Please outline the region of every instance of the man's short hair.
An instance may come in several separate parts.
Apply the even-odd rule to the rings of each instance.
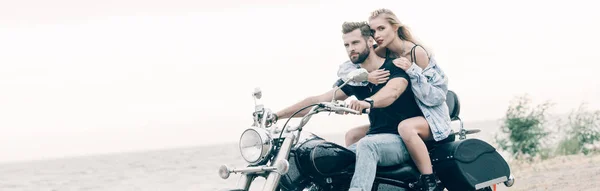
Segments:
[[[367,38],[371,37],[371,31],[369,26],[367,22],[365,21],[361,22],[344,22],[342,26],[342,30],[343,34],[346,34],[358,29],[361,31],[361,35],[366,39],[369,39]]]

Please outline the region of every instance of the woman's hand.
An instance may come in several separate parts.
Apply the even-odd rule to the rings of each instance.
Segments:
[[[389,71],[381,69],[378,69],[368,74],[368,81],[376,85],[384,83],[389,79]]]
[[[412,64],[408,59],[404,57],[400,57],[393,60],[394,65],[406,71],[409,69]]]

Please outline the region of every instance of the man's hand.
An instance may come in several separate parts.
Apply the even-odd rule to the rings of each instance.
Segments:
[[[399,68],[404,69],[402,70],[407,71],[410,67],[413,64],[405,57],[401,57],[393,60],[394,65],[398,67]]]
[[[360,114],[361,116],[363,109],[369,109],[371,106],[371,104],[365,101],[359,100],[352,100],[348,106],[348,108],[352,109],[359,112],[359,116]]]
[[[376,85],[384,83],[389,79],[389,75],[390,75],[389,71],[381,69],[378,69],[368,74],[368,81]]]

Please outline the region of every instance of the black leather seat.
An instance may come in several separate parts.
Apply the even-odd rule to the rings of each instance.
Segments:
[[[379,166],[377,170],[376,176],[395,180],[399,180],[405,182],[412,182],[416,181],[420,174],[418,170],[412,161],[408,162],[410,163],[406,163],[394,166],[384,167]]]
[[[409,161],[409,162],[397,165],[391,166],[378,166],[377,169],[376,176],[379,177],[406,182],[412,182],[416,181],[416,178],[418,178],[420,174],[418,170],[412,161]],[[352,163],[352,164],[348,166],[348,171],[350,172],[354,172],[355,166],[356,163]]]

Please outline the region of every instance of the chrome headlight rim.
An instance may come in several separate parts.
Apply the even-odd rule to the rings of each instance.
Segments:
[[[267,129],[261,128],[252,127],[243,131],[241,135],[240,134],[240,139],[238,145],[239,151],[243,159],[247,162],[253,165],[255,165],[265,161],[267,159],[271,152],[273,148],[273,141],[270,134]],[[260,147],[260,156],[256,159],[255,160],[246,158],[246,156],[244,156],[244,152],[242,150],[242,140],[246,134],[247,133],[255,133],[258,135],[261,146]],[[251,131],[253,132],[248,132]]]

